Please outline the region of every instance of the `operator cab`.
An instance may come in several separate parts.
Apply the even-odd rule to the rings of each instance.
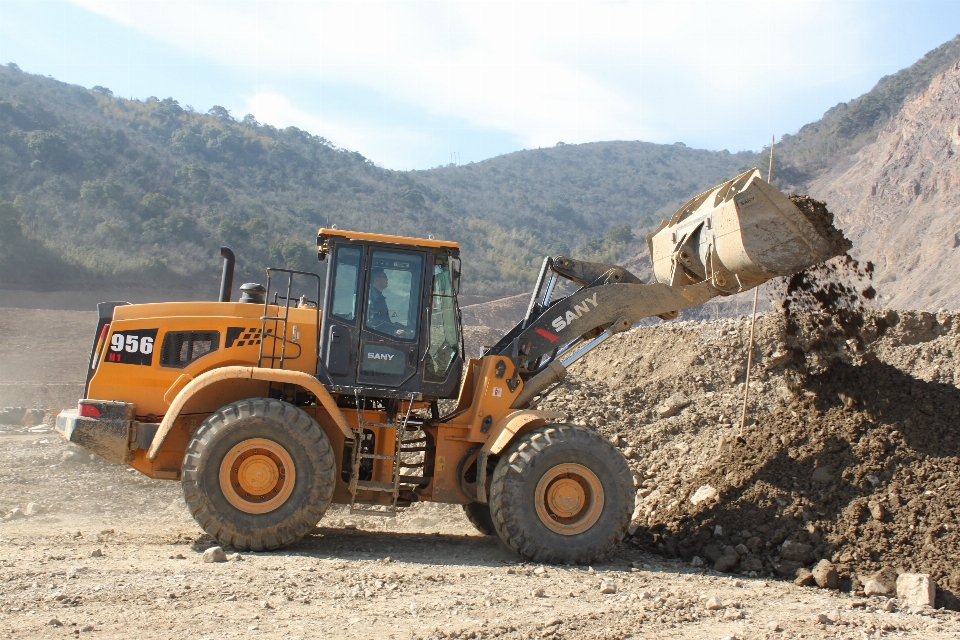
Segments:
[[[317,375],[323,384],[334,393],[396,399],[436,399],[457,397],[464,360],[462,336],[457,300],[460,272],[459,245],[453,242],[337,230],[322,228],[318,235],[319,259],[328,261],[321,325],[320,352]]]

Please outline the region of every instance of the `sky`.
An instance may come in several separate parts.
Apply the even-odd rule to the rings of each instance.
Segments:
[[[828,108],[868,91],[882,77],[907,66],[960,32],[960,0],[634,1],[434,1],[96,0],[0,0],[0,63],[16,62],[23,70],[87,87],[104,86],[123,98],[171,97],[200,111],[222,104],[238,119],[252,113],[259,122],[281,127],[296,126],[391,169],[425,169],[455,162],[464,164],[523,149],[606,140],[639,140],[717,150],[754,150],[819,118]]]

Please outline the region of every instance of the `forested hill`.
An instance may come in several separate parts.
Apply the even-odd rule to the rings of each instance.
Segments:
[[[89,89],[26,73],[13,66],[0,67],[0,267],[2,288],[64,288],[146,284],[213,291],[217,282],[219,245],[230,244],[238,255],[238,280],[261,280],[268,264],[316,270],[315,233],[320,225],[455,239],[462,243],[465,256],[464,292],[496,294],[523,291],[535,274],[543,255],[554,250],[615,260],[641,246],[633,235],[652,225],[656,211],[734,174],[753,154],[712,153],[674,145],[622,142],[567,145],[516,153],[465,166],[410,172],[383,170],[357,153],[335,147],[330,141],[292,127],[281,130],[246,117],[236,119],[219,106],[204,115],[183,109],[174,98],[137,100],[116,98],[103,86]]]
[[[464,293],[509,294],[527,290],[544,254],[561,252],[606,261],[633,259],[644,249],[640,236],[681,201],[755,164],[766,166],[766,154],[714,152],[639,142],[602,142],[520,151],[477,163],[410,172],[384,170],[358,154],[296,128],[277,129],[214,107],[206,115],[182,108],[175,99],[124,100],[103,87],[87,89],[23,72],[14,64],[0,67],[0,289],[55,289],[150,285],[208,293],[216,290],[219,246],[229,244],[238,255],[238,281],[262,281],[266,265],[316,270],[315,233],[321,225],[459,240],[464,248]],[[954,38],[907,69],[882,79],[870,93],[830,109],[823,118],[778,142],[775,182],[783,189],[806,189],[813,179],[843,166],[858,149],[871,141],[909,97],[926,87],[932,77],[960,57],[960,38]]]

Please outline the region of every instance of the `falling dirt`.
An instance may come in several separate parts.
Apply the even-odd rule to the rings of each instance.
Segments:
[[[853,247],[853,243],[844,237],[843,233],[834,226],[834,216],[827,208],[824,202],[814,199],[807,195],[794,194],[789,197],[791,201],[811,223],[820,234],[833,244],[839,253],[845,253]]]

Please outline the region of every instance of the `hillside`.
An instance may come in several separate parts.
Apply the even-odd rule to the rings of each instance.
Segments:
[[[642,244],[631,231],[654,225],[654,212],[731,175],[755,155],[691,150],[684,146],[628,142],[597,143],[518,152],[479,163],[430,171],[401,172],[382,169],[360,155],[293,127],[281,130],[246,116],[238,121],[220,106],[200,115],[172,99],[125,100],[98,86],[90,90],[22,72],[15,64],[0,68],[0,211],[4,228],[0,257],[4,289],[51,288],[97,288],[148,284],[211,293],[216,287],[219,245],[232,245],[238,256],[238,280],[261,280],[266,265],[315,269],[314,236],[321,224],[457,239],[464,246],[465,270],[464,293],[495,295],[525,291],[545,253],[556,252],[613,260],[633,253]]]
[[[913,65],[881,79],[872,90],[848,102],[840,103],[828,110],[820,120],[803,126],[796,134],[785,134],[777,145],[774,175],[775,184],[783,190],[808,191],[813,180],[827,173],[848,168],[854,155],[863,147],[874,142],[887,124],[894,118],[909,99],[926,90],[933,78],[960,60],[960,34],[950,41],[932,50]]]
[[[955,62],[951,68],[935,77],[926,90],[907,102],[882,131],[876,141],[860,150],[852,167],[839,175],[826,174],[811,184],[811,193],[830,203],[840,226],[846,229],[854,243],[856,256],[876,263],[876,278],[883,305],[896,308],[935,310],[960,308],[960,265],[957,252],[960,247],[960,155],[960,62]]]

